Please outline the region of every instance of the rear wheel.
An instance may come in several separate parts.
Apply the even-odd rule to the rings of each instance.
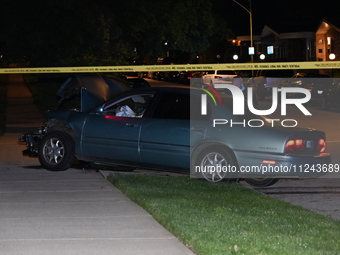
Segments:
[[[72,138],[68,134],[60,132],[51,132],[44,136],[39,144],[38,156],[41,165],[48,170],[55,171],[61,171],[66,170],[71,167],[74,161],[74,143]]]
[[[268,178],[254,178],[252,179],[245,179],[246,182],[252,186],[257,187],[264,187],[273,185],[280,179]]]
[[[211,182],[218,182],[223,180],[226,181],[233,181],[233,173],[232,171],[236,169],[235,162],[232,157],[228,151],[222,148],[216,147],[209,147],[200,152],[197,157],[195,161],[195,169],[199,170],[195,172],[199,178],[203,178]]]

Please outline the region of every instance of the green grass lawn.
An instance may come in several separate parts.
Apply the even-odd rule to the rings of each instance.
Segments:
[[[260,254],[278,255],[287,254],[339,254],[340,248],[340,222],[330,218],[312,212],[306,209],[262,195],[237,183],[210,183],[205,181],[183,177],[164,177],[129,174],[114,174],[109,177],[110,181],[134,201],[145,209],[161,224],[191,248],[199,255],[210,254],[214,255],[221,254],[249,254],[253,255]]]

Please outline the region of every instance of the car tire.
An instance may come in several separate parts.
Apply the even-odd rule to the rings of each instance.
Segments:
[[[265,187],[273,185],[277,182],[278,182],[279,179],[271,178],[248,178],[244,180],[249,184],[254,187]]]
[[[71,167],[73,163],[75,158],[74,153],[74,143],[72,138],[68,134],[61,132],[52,132],[46,134],[42,139],[39,144],[38,155],[39,161],[42,166],[48,170],[53,171],[62,171],[66,170]]]
[[[226,149],[220,147],[212,146],[202,150],[194,159],[194,167],[199,166],[199,171],[195,171],[195,173],[198,178],[207,180],[210,182],[217,182],[221,181],[228,182],[235,181],[235,174],[230,171],[226,171],[229,169],[236,169],[236,163],[234,159],[231,155]],[[211,169],[216,171],[208,171],[210,167],[216,167]]]

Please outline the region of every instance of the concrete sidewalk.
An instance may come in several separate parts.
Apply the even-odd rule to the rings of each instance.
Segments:
[[[6,134],[0,137],[0,247],[1,255],[14,254],[36,255],[71,254],[93,255],[100,254],[117,254],[121,255],[130,254],[160,254],[179,255],[195,254],[153,219],[151,215],[134,203],[106,180],[98,172],[79,169],[73,169],[63,172],[50,172],[41,168],[37,159],[22,156],[21,152],[25,147],[17,144],[17,138],[20,133],[31,130],[36,131],[38,126],[42,124],[42,117],[34,105],[30,92],[23,83],[20,75],[11,75],[11,81],[8,87],[8,98],[6,116]]]

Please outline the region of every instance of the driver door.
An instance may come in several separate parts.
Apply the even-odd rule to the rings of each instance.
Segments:
[[[140,162],[139,146],[140,130],[142,125],[144,113],[153,97],[153,94],[135,94],[127,96],[116,101],[110,102],[104,105],[102,111],[89,114],[84,125],[81,144],[82,154],[91,157],[101,159],[137,162]]]

